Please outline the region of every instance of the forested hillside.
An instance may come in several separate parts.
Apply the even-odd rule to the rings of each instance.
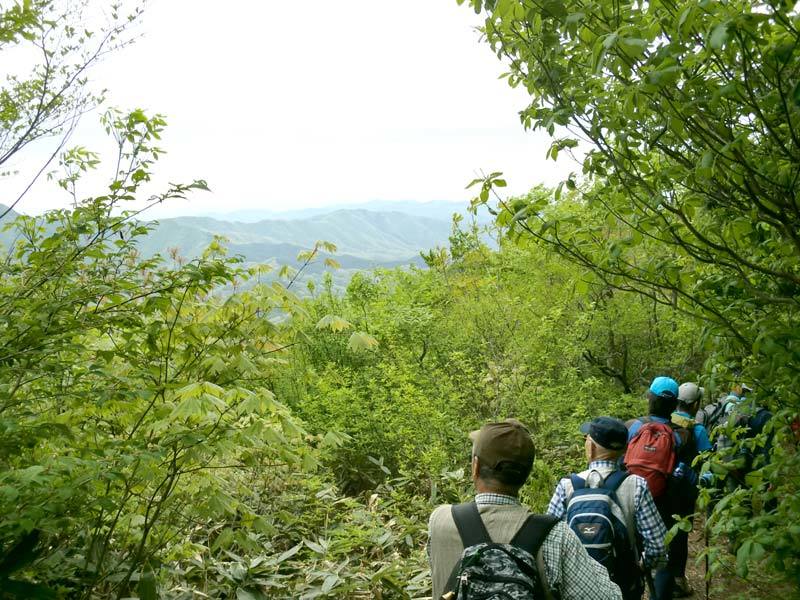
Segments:
[[[335,260],[339,267],[332,274],[336,291],[342,291],[354,273],[375,268],[388,268],[413,264],[424,265],[419,253],[434,247],[447,244],[452,213],[446,214],[448,207],[443,204],[427,208],[443,218],[436,219],[402,212],[359,209],[342,209],[322,212],[311,216],[249,222],[227,221],[205,217],[180,217],[163,219],[151,224],[143,221],[149,232],[136,240],[137,250],[147,258],[158,254],[182,260],[194,260],[216,239],[222,240],[229,254],[241,257],[245,264],[270,264],[277,273],[281,266],[292,263],[299,254],[323,238],[337,247],[335,253],[320,251],[319,257]],[[319,261],[308,265],[298,282],[304,287],[310,280],[319,282],[324,263]],[[0,232],[0,244],[7,249],[20,238],[20,231],[13,227]],[[467,213],[468,205],[464,204],[458,210]],[[10,221],[17,213],[12,210],[7,216]],[[0,204],[0,212],[6,209]]]
[[[336,271],[335,250],[326,233],[341,227],[341,213],[297,223],[295,233],[305,248],[287,265],[260,264],[258,252],[288,254],[286,244],[253,224],[228,224],[229,249],[209,232],[218,225],[207,218],[155,226],[129,202],[145,195],[153,205],[205,192],[206,181],[171,184],[155,194],[145,190],[157,168],[166,120],[142,110],[107,110],[101,120],[117,151],[103,160],[116,167],[102,196],[78,200],[81,177],[101,160],[85,148],[66,148],[72,118],[100,104],[82,75],[100,55],[123,43],[140,10],[113,12],[108,28],[86,32],[82,10],[47,0],[0,6],[0,53],[13,46],[45,48],[41,64],[25,79],[8,79],[0,97],[0,168],[38,138],[63,135],[55,178],[73,207],[35,217],[14,215],[14,198],[0,216],[14,237],[0,264],[0,598],[88,599],[430,598],[426,521],[435,505],[471,497],[469,432],[488,420],[515,416],[530,427],[538,450],[532,475],[520,492],[521,501],[542,512],[559,478],[584,466],[582,422],[597,415],[631,418],[646,412],[645,389],[655,375],[702,383],[713,400],[744,381],[773,416],[761,434],[748,437],[744,426],[721,425],[731,443],[697,462],[712,484],[702,491],[696,519],[707,541],[691,558],[709,565],[710,598],[796,596],[800,587],[798,419],[800,380],[798,193],[800,182],[799,12],[789,4],[603,4],[469,0],[485,18],[484,37],[508,68],[507,79],[532,95],[521,121],[557,135],[549,156],[588,144],[582,171],[554,190],[541,186],[520,197],[506,197],[500,172],[473,181],[472,211],[486,205],[496,218],[488,232],[458,216],[448,227],[446,244],[423,252],[420,266],[364,270],[338,291],[331,276],[298,290],[306,270]],[[405,229],[401,218],[364,218],[338,252],[362,258],[369,229],[380,229],[368,252],[386,253],[425,243],[441,226]],[[739,477],[742,457],[767,447],[766,459]],[[155,238],[160,246],[186,241],[186,253],[146,251]],[[252,261],[235,256],[252,244]]]
[[[164,252],[167,248],[176,247],[183,256],[189,259],[196,258],[216,235],[224,237],[232,253],[240,254],[249,262],[259,262],[271,257],[271,248],[281,244],[300,249],[311,247],[317,240],[326,239],[335,244],[340,255],[377,263],[406,261],[418,257],[420,250],[433,247],[446,241],[449,230],[449,217],[445,220],[431,219],[398,212],[381,212],[351,209],[335,211],[302,219],[282,220],[263,220],[252,223],[233,222],[201,217],[183,217],[164,219],[141,242],[142,252],[148,256]]]

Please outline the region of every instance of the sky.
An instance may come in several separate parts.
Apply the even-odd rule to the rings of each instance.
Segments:
[[[505,68],[474,30],[481,20],[472,10],[451,0],[345,0],[261,1],[155,0],[150,2],[136,31],[140,36],[135,44],[109,56],[90,73],[94,87],[109,89],[108,104],[122,109],[139,108],[166,115],[168,126],[161,145],[168,153],[157,163],[154,185],[203,178],[213,191],[151,209],[152,217],[262,209],[274,211],[381,200],[468,202],[470,195],[464,186],[482,172],[503,171],[511,194],[521,194],[538,183],[555,184],[578,167],[565,156],[556,163],[544,159],[549,140],[545,133],[524,132],[517,113],[527,105],[527,95],[498,78]],[[27,184],[26,178],[48,152],[44,143],[18,157],[19,176],[0,180],[0,203]],[[70,202],[52,183],[41,182],[18,205],[22,212],[34,213]],[[96,114],[86,115],[70,142],[98,150],[111,163]],[[82,196],[100,193],[106,172],[101,170],[78,191]]]

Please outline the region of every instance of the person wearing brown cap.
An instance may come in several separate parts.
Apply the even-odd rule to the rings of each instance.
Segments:
[[[644,566],[650,569],[666,566],[667,555],[665,544],[666,529],[644,478],[619,470],[618,460],[626,449],[628,430],[622,420],[603,416],[581,425],[580,431],[585,437],[585,451],[589,469],[559,480],[547,511],[550,515],[576,523],[581,510],[575,499],[587,489],[607,492],[621,512],[624,537],[640,540],[644,556]],[[629,548],[632,554],[615,550],[615,554],[631,564],[609,564],[614,581],[620,585],[625,600],[640,599],[643,593],[642,574],[638,567],[639,552],[638,541]],[[592,539],[585,539],[585,543],[591,545]]]
[[[609,579],[607,571],[589,556],[574,533],[563,522],[533,516],[530,510],[519,502],[518,493],[530,474],[535,456],[535,447],[529,432],[522,423],[512,418],[501,422],[489,423],[469,435],[473,443],[471,469],[476,495],[472,502],[460,505],[443,505],[436,508],[430,517],[428,549],[431,571],[434,600],[439,600],[452,584],[454,573],[465,547],[456,520],[464,527],[461,513],[477,511],[478,520],[494,544],[511,544],[517,534],[530,529],[535,524],[544,528],[544,539],[535,555],[534,567],[545,588],[556,591],[562,600],[575,600],[589,598],[600,600],[622,598],[619,588]]]

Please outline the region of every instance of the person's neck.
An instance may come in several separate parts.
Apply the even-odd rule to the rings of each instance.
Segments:
[[[513,497],[517,497],[517,493],[508,490],[487,484],[479,479],[474,482],[476,494],[481,494],[488,493],[504,495]]]

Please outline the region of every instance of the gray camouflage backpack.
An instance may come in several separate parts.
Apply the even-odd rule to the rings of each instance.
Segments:
[[[509,544],[494,544],[486,530],[475,502],[452,506],[451,512],[464,547],[460,561],[456,564],[448,580],[442,600],[551,600],[553,596],[545,581],[546,577],[540,551],[541,545],[558,519],[549,515],[531,515]]]

